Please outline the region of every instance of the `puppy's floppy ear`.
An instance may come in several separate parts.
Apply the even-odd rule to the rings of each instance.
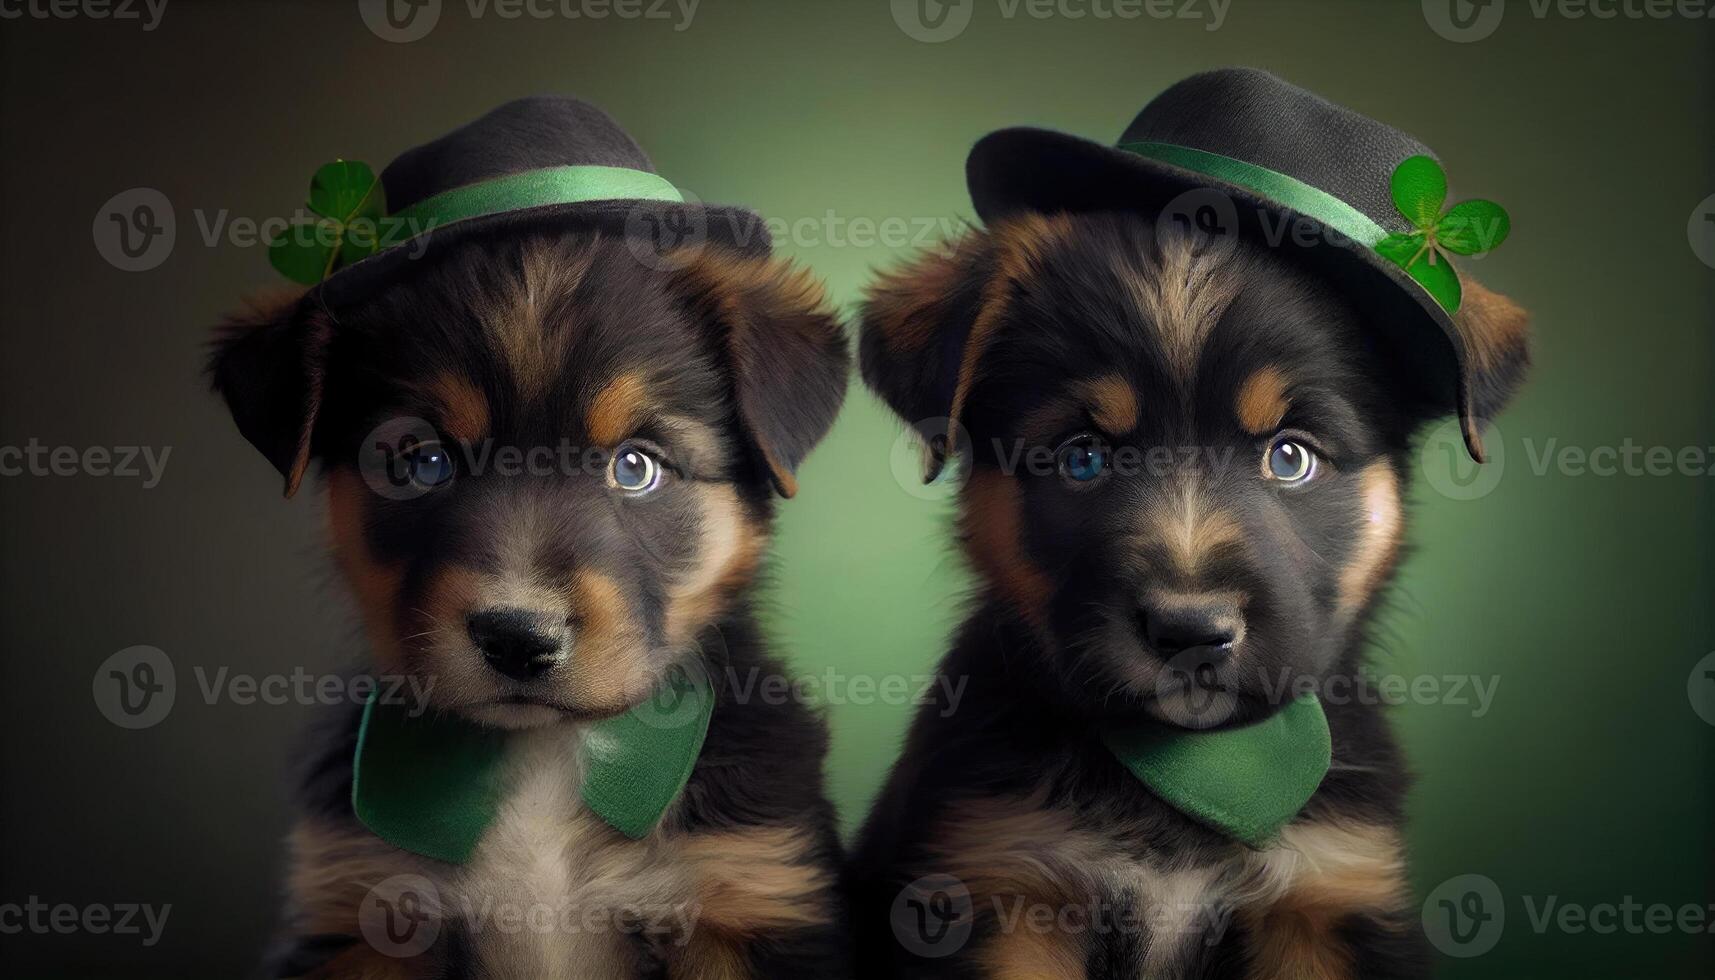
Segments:
[[[1489,290],[1467,276],[1463,283],[1463,298],[1453,321],[1465,348],[1465,361],[1461,386],[1461,403],[1458,407],[1462,431],[1470,454],[1480,463],[1485,457],[1478,424],[1496,415],[1511,398],[1523,380],[1529,366],[1528,313],[1507,297]]]
[[[845,337],[819,283],[807,271],[781,259],[745,256],[727,250],[704,248],[685,258],[673,279],[699,318],[713,329],[715,349],[721,353],[730,376],[739,422],[777,492],[785,498],[796,494],[795,471],[833,423],[845,396],[850,357]]]
[[[241,433],[282,473],[287,498],[297,491],[311,457],[311,439],[322,398],[322,388],[331,322],[320,309],[305,309],[297,294],[281,293],[246,299],[247,310],[228,316],[217,329],[207,369],[212,388],[224,398]]]

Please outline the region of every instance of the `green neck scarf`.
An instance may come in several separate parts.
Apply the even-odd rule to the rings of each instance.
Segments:
[[[1268,718],[1248,726],[1226,730],[1189,731],[1149,722],[1109,730],[1103,739],[1114,756],[1155,795],[1194,820],[1257,848],[1265,847],[1301,812],[1324,778],[1331,764],[1331,739],[1324,711],[1316,696],[1305,694]]]
[[[353,765],[352,803],[358,819],[373,833],[402,850],[455,864],[467,861],[493,820],[509,788],[506,756],[511,733],[446,715],[424,714],[414,718],[404,705],[386,705],[372,693],[361,722]],[[582,734],[582,799],[592,812],[627,837],[640,838],[651,832],[688,782],[706,737],[715,699],[707,681],[678,673],[654,698],[620,716],[589,726]]]

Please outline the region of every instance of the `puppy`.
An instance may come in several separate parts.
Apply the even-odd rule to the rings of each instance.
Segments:
[[[961,704],[925,706],[854,851],[859,939],[873,977],[1419,977],[1424,969],[1399,839],[1406,780],[1399,753],[1360,671],[1367,623],[1391,577],[1405,528],[1403,501],[1415,430],[1446,409],[1413,378],[1416,370],[1333,285],[1288,251],[1242,237],[1211,246],[1141,212],[1018,213],[882,278],[866,297],[860,346],[862,377],[901,418],[935,434],[963,430],[970,469],[958,499],[959,541],[980,582],[972,611],[938,670],[970,682]],[[1325,704],[1333,764],[1306,807],[1266,847],[1247,846],[1168,805],[1129,773],[1101,741],[1105,727],[1145,719],[1180,728],[1234,727],[1275,715],[1303,688],[1325,691],[1331,678],[1352,685],[1355,695]],[[1526,366],[1525,315],[1509,301],[1469,281],[1456,325],[1473,356],[1467,384],[1485,417],[1504,403]],[[968,928],[951,943],[932,944],[955,925]]]
[[[764,560],[775,493],[791,494],[794,469],[829,427],[843,398],[849,353],[814,281],[777,260],[710,246],[664,263],[641,264],[619,237],[586,231],[528,232],[502,226],[423,258],[414,273],[349,309],[287,299],[232,318],[217,334],[210,377],[245,432],[296,488],[313,460],[323,475],[331,552],[359,607],[379,691],[429,691],[408,714],[476,731],[481,745],[500,745],[488,822],[462,861],[439,860],[389,843],[354,813],[353,769],[360,714],[343,711],[311,749],[290,849],[287,920],[273,975],[331,977],[731,978],[846,975],[849,946],[836,886],[840,849],[822,783],[825,725],[801,704],[742,702],[723,680],[752,671],[781,672],[754,624],[750,591]],[[621,832],[581,797],[600,726],[639,708],[673,677],[702,677],[713,711],[687,782],[654,825]],[[441,783],[433,756],[397,776],[408,793]]]

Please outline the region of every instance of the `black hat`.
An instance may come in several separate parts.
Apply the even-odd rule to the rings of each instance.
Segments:
[[[515,228],[519,233],[560,227],[604,230],[639,241],[640,256],[711,241],[747,253],[768,253],[772,243],[760,215],[742,208],[711,206],[691,201],[658,173],[642,148],[602,110],[572,97],[543,95],[510,101],[452,132],[400,154],[380,175],[386,215],[380,219],[379,250],[347,265],[338,264],[314,289],[320,301],[335,305],[360,298],[411,269],[410,260],[441,249],[478,229]]]
[[[993,132],[974,145],[967,162],[968,185],[977,214],[990,223],[1014,213],[1163,208],[1185,192],[1211,188],[1240,228],[1310,228],[1316,233],[1280,238],[1303,247],[1313,264],[1368,310],[1406,356],[1418,363],[1435,400],[1454,399],[1472,456],[1484,455],[1472,415],[1464,341],[1452,322],[1459,301],[1455,292],[1450,309],[1396,260],[1376,249],[1386,238],[1411,233],[1414,227],[1396,204],[1391,186],[1400,164],[1414,157],[1435,158],[1428,148],[1405,132],[1361,115],[1258,69],[1228,68],[1197,74],[1177,83],[1146,104],[1113,147],[1063,133],[1025,126]]]

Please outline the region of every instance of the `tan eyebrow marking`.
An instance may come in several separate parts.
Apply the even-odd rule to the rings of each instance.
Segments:
[[[1286,375],[1278,366],[1268,365],[1252,373],[1239,388],[1235,402],[1235,413],[1241,425],[1252,435],[1264,435],[1279,427],[1291,403],[1286,394],[1289,384]]]
[[[1115,435],[1127,433],[1136,428],[1139,418],[1139,407],[1136,394],[1131,385],[1118,376],[1106,376],[1079,382],[1076,389],[1088,407],[1092,418],[1105,432]]]
[[[648,391],[646,381],[641,373],[633,371],[615,377],[589,400],[585,418],[586,428],[593,443],[599,446],[613,446],[626,438],[642,416]]]
[[[427,388],[439,411],[440,421],[447,434],[465,443],[476,443],[487,433],[490,423],[489,405],[486,397],[470,379],[450,372],[444,372],[436,377]]]

